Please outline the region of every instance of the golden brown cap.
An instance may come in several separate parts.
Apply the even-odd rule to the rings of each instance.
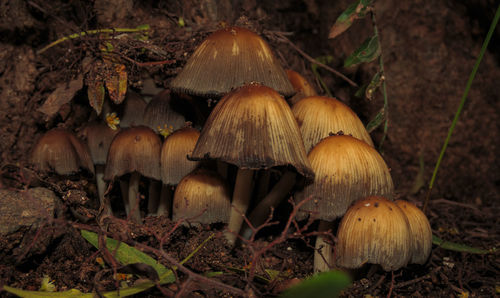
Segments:
[[[307,177],[312,178],[314,174],[309,165],[298,126],[289,107],[284,99],[274,90],[266,86],[255,84],[250,84],[239,88],[228,94],[219,101],[207,120],[192,155],[188,158],[196,160],[211,158],[233,164],[243,169],[265,169],[270,167],[292,165],[298,172]]]
[[[89,151],[93,161],[95,165],[105,165],[109,148],[114,136],[119,132],[119,128],[114,130],[104,123],[99,123],[95,122],[86,125],[83,129],[82,132],[83,137],[86,139]]]
[[[402,200],[397,200],[395,203],[399,206],[408,219],[412,236],[413,248],[412,255],[410,263],[420,264],[424,264],[427,260],[431,252],[432,246],[432,232],[430,224],[425,214],[417,207],[413,204],[409,202]]]
[[[170,95],[170,90],[165,90],[154,96],[151,100],[147,105],[144,111],[143,118],[143,123],[157,132],[161,129],[167,128],[173,131],[177,130],[185,126],[186,121],[184,116],[178,111],[177,111],[173,101]]]
[[[342,219],[338,230],[336,250],[337,262],[338,266],[346,268],[358,268],[366,263],[379,264],[385,271],[392,271],[400,268],[406,266],[411,256],[412,246],[410,229],[408,221],[402,210],[394,203],[385,198],[372,196],[359,201],[350,208]]]
[[[192,171],[198,166],[199,162],[188,160],[187,156],[192,153],[201,132],[193,128],[187,127],[176,131],[165,139],[161,152],[161,175],[163,183],[167,185],[176,185],[186,175]]]
[[[110,146],[108,154],[104,176],[104,180],[111,180],[119,176],[136,171],[142,175],[153,179],[160,180],[160,151],[162,146],[160,137],[152,130],[148,127],[142,126],[123,129],[115,136]]]
[[[253,82],[259,82],[276,90],[284,96],[292,96],[295,92],[285,72],[268,45],[261,37],[250,30],[238,27],[229,27],[217,31],[208,36],[195,51],[189,59],[183,69],[171,83],[172,91],[207,97],[212,96],[220,97],[237,87]]]
[[[380,154],[372,147],[353,137],[345,135],[334,135],[321,140],[309,153],[308,158],[316,175],[313,183],[305,186],[303,190],[295,195],[300,202],[310,196],[314,197],[302,206],[301,211],[313,211],[317,210],[319,219],[330,221],[342,216],[353,202],[370,195],[378,195],[392,197],[394,189],[392,179],[387,166]]]
[[[301,99],[305,97],[312,96],[316,96],[317,93],[311,84],[301,75],[295,71],[288,69],[286,71],[288,78],[292,85],[296,93],[292,98],[288,99],[288,102],[293,105],[294,104]]]
[[[219,222],[228,223],[231,209],[230,200],[230,193],[223,179],[215,172],[204,170],[196,170],[196,171],[184,177],[177,186],[174,194],[173,203],[173,214],[172,212],[173,221],[177,221],[182,218],[188,219],[193,217],[192,222],[197,222],[205,224],[209,224]]]
[[[356,138],[364,141],[368,144],[373,147],[373,143],[371,138],[358,116],[345,104],[334,98],[319,96],[311,96],[302,99],[292,106],[292,111],[299,125],[303,138],[305,147],[307,153],[313,147],[322,139],[328,136],[332,133],[337,133],[341,130],[344,134],[351,135]]]
[[[35,145],[32,152],[31,159],[32,163],[41,171],[53,171],[61,175],[66,175],[77,172],[81,168],[85,168],[94,174],[94,166],[87,146],[72,133],[66,129],[56,128],[45,133],[38,141]]]

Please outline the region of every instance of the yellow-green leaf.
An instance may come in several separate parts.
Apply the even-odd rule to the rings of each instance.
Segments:
[[[366,62],[370,62],[377,58],[380,54],[380,46],[377,35],[367,38],[360,47],[353,52],[344,62],[344,67],[348,67],[356,65],[360,63]]]
[[[125,65],[121,64],[110,64],[109,71],[105,79],[106,87],[111,100],[116,104],[122,103],[125,98],[125,96],[127,89],[128,77]]]
[[[100,115],[104,101],[105,95],[105,91],[103,82],[99,80],[92,80],[88,85],[87,92],[90,106],[97,112],[97,115]]]

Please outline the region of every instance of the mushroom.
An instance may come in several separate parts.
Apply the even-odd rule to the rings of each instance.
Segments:
[[[31,156],[31,161],[40,171],[53,171],[60,175],[67,175],[78,172],[80,168],[87,169],[89,172],[94,173],[94,166],[87,146],[72,133],[66,129],[60,128],[54,128],[45,133],[34,146]]]
[[[317,210],[317,217],[320,221],[318,230],[322,232],[329,229],[333,220],[343,215],[351,203],[370,195],[378,195],[392,197],[394,188],[388,167],[380,155],[375,149],[364,142],[353,137],[345,135],[332,135],[321,140],[308,154],[308,158],[316,175],[312,184],[306,186],[294,196],[298,202],[311,197],[313,198],[302,205],[301,211],[308,211]],[[328,264],[325,264],[318,250],[323,247],[323,255],[329,255],[332,247],[326,242],[323,236],[319,235],[316,241],[315,268],[320,271],[328,270]],[[299,219],[306,214],[298,215]]]
[[[209,116],[191,156],[189,158],[195,160],[210,158],[236,165],[238,169],[233,196],[231,215],[228,228],[230,232],[226,234],[228,241],[233,244],[240,229],[251,198],[254,170],[291,165],[302,175],[312,178],[314,174],[310,168],[297,124],[286,101],[273,89],[259,84],[249,84],[236,89],[222,98]],[[296,181],[292,179],[292,184]]]
[[[296,92],[294,96],[288,99],[289,104],[292,105],[304,97],[315,96],[317,95],[317,93],[311,84],[301,75],[297,72],[293,70],[287,69],[286,72],[287,76],[293,87]]]
[[[103,107],[103,117],[114,112],[118,116],[119,120],[120,127],[124,128],[134,126],[138,126],[143,124],[143,114],[147,104],[145,100],[138,93],[134,92],[129,89],[127,92],[124,102],[119,105],[116,105],[106,100]]]
[[[82,134],[87,141],[88,148],[94,164],[97,189],[101,207],[105,207],[104,209],[107,214],[111,214],[112,211],[110,202],[105,200],[104,195],[106,188],[106,184],[104,180],[104,172],[108,151],[114,136],[118,133],[117,129],[113,130],[107,124],[94,122],[87,125],[82,129]]]
[[[410,202],[402,200],[394,201],[401,209],[408,219],[410,228],[412,241],[413,243],[410,263],[423,264],[428,260],[432,247],[432,232],[430,224],[425,214],[420,209]]]
[[[182,178],[192,171],[198,166],[199,162],[188,160],[187,157],[193,150],[201,132],[191,127],[184,127],[168,136],[163,143],[161,151],[161,177],[163,182],[161,199],[158,207],[157,214],[162,215],[167,215],[171,212],[172,194],[172,187],[178,184]]]
[[[112,180],[118,177],[126,174],[130,174],[130,178],[128,188],[128,201],[130,216],[133,221],[139,223],[141,219],[139,204],[139,184],[141,175],[153,179],[160,180],[160,160],[161,140],[159,136],[152,131],[149,127],[141,126],[123,129],[116,135],[111,144],[108,153],[104,177],[105,180]]]
[[[172,130],[170,132],[177,130],[183,127],[186,121],[184,116],[180,113],[178,105],[171,98],[169,90],[164,90],[152,98],[145,108],[143,115],[143,124],[163,135],[165,134],[164,129]]]
[[[295,92],[285,72],[268,45],[260,36],[247,29],[239,27],[226,27],[211,34],[201,43],[186,63],[183,69],[171,83],[172,91],[206,97],[220,97],[235,88],[251,82],[258,82],[274,89],[284,96],[292,96]]]
[[[337,99],[323,96],[310,96],[300,100],[292,106],[292,111],[299,125],[307,153],[322,139],[328,136],[332,133],[336,133],[341,131],[345,134],[349,134],[358,139],[362,140],[373,147],[372,139],[359,118],[349,107],[338,100]]]
[[[366,263],[378,264],[386,271],[393,271],[407,265],[411,257],[412,248],[411,231],[407,218],[401,209],[394,203],[384,197],[376,196],[370,196],[357,202],[351,206],[342,219],[339,227],[337,236],[336,257],[337,265],[344,268],[359,268]]]
[[[215,172],[203,169],[198,169],[184,177],[179,183],[176,188],[173,200],[173,205],[172,220],[177,221],[183,219],[189,219],[190,223],[196,222],[203,224],[208,224],[220,222],[227,223],[229,219],[231,207],[230,198],[230,193],[223,179]]]

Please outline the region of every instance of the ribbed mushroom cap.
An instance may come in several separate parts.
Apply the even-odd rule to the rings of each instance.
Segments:
[[[160,93],[154,96],[151,100],[147,105],[144,111],[143,118],[143,123],[157,132],[165,127],[170,128],[170,127],[174,130],[178,130],[184,126],[186,121],[184,116],[176,110],[176,108],[172,99],[170,96],[170,90],[165,90]]]
[[[305,97],[313,96],[317,96],[317,93],[311,84],[301,75],[295,71],[288,69],[286,71],[288,78],[292,85],[296,93],[292,98],[288,99],[289,104],[294,104],[301,99]]]
[[[196,160],[211,158],[233,164],[242,169],[264,169],[276,166],[292,165],[299,173],[311,179],[314,175],[309,165],[298,126],[289,107],[286,102],[277,92],[266,86],[255,84],[250,84],[239,88],[223,97],[215,107],[207,120],[192,154],[189,158]]]
[[[412,255],[410,263],[420,264],[424,264],[427,260],[431,252],[432,246],[432,232],[430,224],[425,214],[417,207],[413,204],[409,202],[402,200],[397,200],[395,203],[399,206],[408,219],[412,236],[413,248]]]
[[[188,160],[187,157],[193,150],[201,132],[193,128],[187,127],[176,131],[166,138],[163,144],[161,152],[161,175],[163,183],[167,185],[176,185],[186,175],[192,171],[198,166],[199,162]]]
[[[311,96],[302,99],[292,106],[292,111],[300,127],[306,150],[308,152],[322,139],[328,136],[332,133],[336,133],[341,131],[345,134],[349,134],[356,138],[364,141],[368,144],[373,147],[373,143],[370,136],[358,116],[346,105],[336,99],[322,96]]]
[[[303,205],[301,210],[313,211],[317,210],[319,219],[330,221],[342,216],[353,202],[370,195],[379,195],[392,198],[394,188],[388,167],[380,155],[375,149],[364,142],[348,135],[334,135],[321,140],[309,153],[308,158],[316,175],[313,183],[305,186],[303,190],[296,194],[296,198],[301,201],[311,196],[315,199],[310,200]]]
[[[221,177],[215,172],[204,170],[196,170],[196,171],[184,177],[177,186],[174,194],[173,203],[173,211],[172,216],[174,221],[184,218],[195,218],[191,221],[206,224],[220,222],[228,223],[229,219],[231,207],[229,190]]]
[[[31,156],[31,161],[40,171],[53,171],[61,175],[68,175],[72,173],[78,172],[80,168],[85,168],[94,174],[94,166],[87,146],[72,133],[66,129],[56,128],[45,133],[34,146]]]
[[[412,245],[410,227],[407,219],[402,210],[394,203],[382,197],[372,196],[359,201],[351,207],[343,217],[338,230],[336,250],[337,262],[338,266],[346,268],[358,268],[366,263],[379,264],[385,271],[393,271],[407,265],[411,257]]]
[[[117,105],[105,100],[101,114],[103,118],[109,113],[115,112],[120,120],[119,126],[123,128],[134,126],[138,126],[143,124],[143,114],[147,104],[145,100],[138,93],[134,92],[129,89],[124,100],[121,104]]]
[[[119,176],[136,171],[146,177],[160,180],[160,163],[161,139],[155,132],[148,127],[142,126],[123,129],[114,137],[109,149],[104,177],[105,180],[111,180]]]
[[[93,161],[95,165],[105,165],[109,148],[114,137],[119,131],[119,129],[112,130],[108,125],[102,123],[91,123],[85,126],[82,131],[82,136],[86,139],[89,151]]]
[[[182,70],[170,85],[173,91],[206,97],[213,96],[220,97],[237,87],[252,82],[259,82],[276,90],[284,96],[292,96],[295,92],[284,70],[266,42],[258,35],[247,29],[236,27],[229,27],[216,31],[207,37],[191,56]]]

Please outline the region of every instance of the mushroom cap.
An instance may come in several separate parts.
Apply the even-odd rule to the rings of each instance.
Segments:
[[[71,132],[62,128],[54,128],[45,133],[34,146],[31,156],[31,161],[40,171],[53,171],[61,175],[68,175],[76,172],[81,168],[85,168],[94,174],[94,166],[87,146]]]
[[[288,99],[289,104],[294,104],[301,99],[305,97],[312,96],[316,96],[317,94],[316,90],[313,87],[304,77],[297,72],[289,69],[285,70],[286,71],[288,78],[292,85],[296,93],[292,98]]]
[[[173,208],[172,217],[174,222],[182,218],[193,218],[192,221],[207,224],[219,222],[227,223],[229,220],[231,208],[229,189],[223,179],[216,172],[200,169],[189,174],[182,179],[176,188],[173,200]]]
[[[427,260],[431,252],[432,246],[432,232],[430,224],[425,214],[417,207],[413,204],[407,201],[401,200],[394,201],[401,209],[408,219],[412,236],[413,248],[412,255],[410,263],[420,264],[424,264]]]
[[[93,161],[95,165],[105,165],[108,153],[109,148],[114,137],[119,131],[119,129],[112,129],[107,125],[103,123],[93,122],[95,123],[90,123],[85,126],[82,131],[82,136],[86,139],[89,151]]]
[[[172,90],[176,92],[208,97],[220,97],[237,87],[252,82],[259,82],[276,90],[284,96],[292,96],[295,92],[283,68],[273,54],[269,46],[261,37],[250,30],[238,27],[227,27],[211,34],[203,41],[188,60],[183,69],[171,83]]]
[[[176,107],[170,95],[170,90],[165,90],[154,96],[145,108],[143,115],[143,124],[149,127],[158,132],[160,128],[164,128],[164,126],[170,127],[174,130],[178,130],[184,126],[186,121],[184,116],[178,111],[178,107]]]
[[[387,166],[383,159],[375,149],[364,142],[351,136],[343,135],[332,135],[320,141],[309,153],[308,158],[316,175],[313,183],[305,186],[303,190],[296,194],[296,199],[301,201],[311,196],[314,198],[303,204],[301,211],[318,211],[318,218],[329,221],[342,216],[353,202],[370,195],[379,195],[391,198],[394,190],[392,179]]]
[[[412,250],[412,245],[410,228],[408,220],[402,210],[394,203],[383,197],[371,196],[357,202],[351,206],[343,218],[340,224],[337,237],[338,241],[336,247],[337,265],[346,268],[358,268],[367,263],[377,264],[381,265],[384,270],[389,271],[396,270],[406,265],[410,259]]]
[[[200,135],[199,131],[193,128],[185,127],[173,133],[166,138],[162,146],[161,153],[161,175],[163,183],[167,185],[177,185],[183,177],[192,171],[198,166],[199,162],[188,160],[187,157],[193,150]]]
[[[266,169],[270,167],[292,165],[299,173],[311,179],[315,175],[309,165],[298,126],[289,107],[284,99],[275,91],[269,87],[257,84],[249,84],[241,87],[223,97],[217,104],[207,120],[192,154],[189,158],[195,160],[210,158],[233,164],[242,169]]]
[[[117,116],[119,117],[120,121],[119,125],[123,128],[134,126],[138,126],[143,124],[143,114],[145,109],[147,105],[146,101],[142,97],[142,96],[132,90],[128,89],[126,96],[124,100],[121,104],[117,105],[109,101],[105,101],[103,107],[102,114],[101,112],[102,117],[106,117],[108,113],[116,112]]]
[[[336,133],[341,131],[345,134],[349,134],[356,138],[364,141],[368,144],[373,147],[372,139],[359,118],[347,105],[334,98],[319,96],[310,96],[300,100],[292,106],[292,111],[299,125],[303,138],[307,153],[322,139],[328,136],[332,133]]]
[[[142,126],[123,129],[115,136],[110,146],[108,154],[104,176],[104,180],[112,180],[116,177],[135,171],[146,177],[160,180],[160,163],[161,139],[153,130],[148,127]]]

